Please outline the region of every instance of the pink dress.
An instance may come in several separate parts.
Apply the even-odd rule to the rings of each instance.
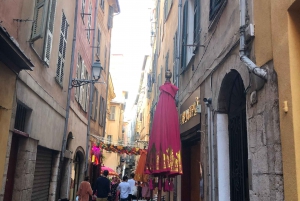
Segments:
[[[146,181],[146,184],[145,182],[142,188],[142,197],[147,198],[151,197],[150,196],[150,192],[149,185]]]

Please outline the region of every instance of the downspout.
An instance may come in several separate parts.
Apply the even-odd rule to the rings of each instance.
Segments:
[[[177,35],[177,39],[176,61],[176,75],[175,73],[176,79],[175,78],[176,83],[176,86],[179,87],[179,77],[180,59],[180,44],[179,46],[181,39],[181,20],[182,4],[182,0],[179,0],[178,3],[178,20]],[[176,200],[181,200],[181,188],[180,189],[177,187],[181,187],[181,180],[180,178],[179,180],[177,176],[176,178],[175,187],[176,197],[177,195]],[[177,93],[175,98],[177,103],[176,104],[178,108],[178,111],[180,117],[180,106],[179,93]],[[179,186],[179,182],[180,180],[180,184]],[[180,193],[178,192],[179,190],[180,192]]]
[[[90,125],[92,108],[94,86],[95,82],[91,82],[90,85],[89,105],[88,114],[88,120],[87,131],[86,146],[86,150],[85,167],[85,175],[87,176],[89,175],[88,168],[89,150],[90,129]],[[94,48],[95,40],[96,28],[96,24],[98,5],[98,0],[96,0],[96,3],[94,17],[94,27],[92,51],[92,63],[91,61],[92,65],[94,61]],[[93,69],[92,68],[91,71],[91,75],[93,71]]]
[[[64,129],[63,137],[62,150],[61,156],[60,167],[62,166],[64,158],[64,154],[66,149],[66,139],[68,127],[69,114],[70,108],[70,102],[71,94],[72,86],[71,88],[72,82],[73,73],[74,61],[75,52],[76,42],[77,25],[78,11],[78,0],[76,0],[75,7],[74,21],[73,38],[72,45],[71,60],[69,77],[68,90],[67,98],[66,113]],[[70,172],[70,164],[68,164],[68,173],[67,173],[69,176]],[[69,197],[69,189],[71,189],[67,187],[67,193],[66,191],[67,197]],[[68,185],[69,187],[70,178],[68,178]],[[61,186],[60,184],[59,191],[60,192],[61,190]],[[60,178],[61,180],[61,175]]]
[[[240,0],[240,60],[247,66],[248,70],[266,81],[267,81],[267,71],[257,66],[251,59],[247,57],[245,51],[246,51],[245,38],[246,20],[246,0]]]
[[[210,143],[211,151],[211,173],[212,185],[211,189],[212,187],[212,201],[215,201],[215,168],[214,151],[214,133],[213,129],[214,123],[214,118],[213,113],[210,107],[209,111],[210,109],[210,118],[209,122],[210,126],[210,136],[211,134],[210,138],[211,142],[210,141],[211,145]],[[210,104],[209,107],[211,106]]]
[[[211,147],[211,112],[210,107],[207,103],[207,118],[208,126],[207,124],[208,130],[207,135],[208,135],[207,139],[208,151],[208,162],[209,168],[208,167],[209,184],[209,201],[213,201],[212,198],[212,164]]]

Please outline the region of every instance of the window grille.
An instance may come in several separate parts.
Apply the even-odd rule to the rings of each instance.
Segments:
[[[60,34],[60,38],[58,56],[57,66],[56,75],[56,79],[58,83],[62,86],[63,84],[64,68],[66,53],[66,48],[68,29],[68,24],[64,13],[62,13],[62,21]]]
[[[169,68],[168,66],[169,64],[169,51],[168,51],[166,56],[165,59],[165,70],[166,72]]]
[[[20,131],[25,132],[26,121],[28,110],[25,106],[20,103],[17,103],[17,106],[16,115],[14,128]]]
[[[104,64],[104,68],[103,68],[105,72],[106,68],[107,60],[107,47],[105,45],[105,53],[104,57],[105,55]]]
[[[112,142],[112,135],[107,135],[107,140],[110,145]]]
[[[109,6],[109,10],[108,21],[108,29],[111,29],[113,26],[113,16],[114,10],[112,6]]]

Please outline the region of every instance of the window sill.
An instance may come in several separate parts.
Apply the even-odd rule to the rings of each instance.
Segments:
[[[208,26],[208,31],[210,31],[219,20],[221,15],[222,14],[227,3],[227,0],[224,1],[224,2],[219,9],[216,14],[210,21],[209,28]]]
[[[55,80],[58,85],[59,85],[62,90],[63,88],[63,84],[60,82],[59,81],[57,77],[55,77]]]

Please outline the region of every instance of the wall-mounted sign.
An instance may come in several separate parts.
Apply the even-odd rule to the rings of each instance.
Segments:
[[[199,97],[196,97],[195,100],[192,105],[189,106],[188,109],[187,109],[180,114],[180,124],[182,125],[186,123],[188,121],[193,117],[197,115],[197,106],[200,105]]]

